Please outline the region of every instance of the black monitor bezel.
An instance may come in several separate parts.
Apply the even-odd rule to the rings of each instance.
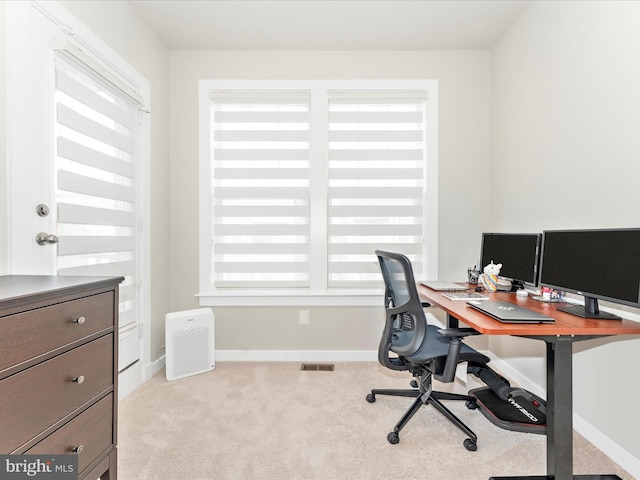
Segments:
[[[640,228],[603,228],[599,229],[578,229],[544,230],[542,236],[542,244],[539,269],[539,286],[546,287],[568,293],[583,296],[585,303],[584,308],[580,305],[572,306],[565,308],[562,307],[558,309],[586,318],[608,318],[619,319],[618,316],[599,311],[598,300],[602,300],[611,303],[640,308],[640,279],[639,281],[637,301],[633,301],[614,297],[604,294],[581,290],[571,286],[561,285],[543,281],[545,248],[545,239],[547,234],[560,233],[574,233],[613,232],[636,231],[640,236]]]
[[[479,266],[481,273],[485,266],[483,263],[483,258],[485,239],[486,236],[500,236],[523,237],[536,237],[536,250],[534,256],[535,263],[533,267],[533,275],[532,279],[513,278],[509,276],[505,276],[501,272],[500,276],[513,282],[515,290],[525,286],[537,287],[539,280],[540,261],[542,234],[540,233],[519,233],[497,232],[483,232],[482,237]]]

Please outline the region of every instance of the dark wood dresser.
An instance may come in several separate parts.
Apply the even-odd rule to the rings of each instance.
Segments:
[[[27,276],[12,275],[0,277],[0,454],[77,454],[79,478],[116,480],[117,476],[117,402],[118,289],[123,277]]]

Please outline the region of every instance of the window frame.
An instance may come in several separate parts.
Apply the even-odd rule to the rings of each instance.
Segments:
[[[426,177],[424,207],[425,220],[424,253],[425,272],[414,272],[418,278],[437,278],[438,267],[438,80],[232,80],[218,80],[204,79],[199,81],[198,103],[199,109],[199,291],[196,295],[201,306],[379,306],[382,289],[357,290],[353,289],[330,289],[315,280],[327,272],[327,265],[311,265],[311,289],[245,289],[215,288],[212,283],[211,227],[210,220],[213,207],[210,200],[211,171],[210,160],[211,149],[210,124],[210,90],[303,90],[307,91],[348,90],[424,90],[428,92],[426,103]],[[316,214],[326,218],[326,213],[322,214],[323,202],[311,200],[311,219]],[[313,181],[310,187],[319,199],[326,198],[326,186],[314,185]],[[326,234],[326,220],[320,232],[313,228],[311,236]],[[317,249],[324,249],[325,258],[327,247],[326,242]],[[311,167],[313,173],[314,162]]]

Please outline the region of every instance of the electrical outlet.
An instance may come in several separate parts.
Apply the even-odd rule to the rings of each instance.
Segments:
[[[309,325],[310,321],[309,314],[309,310],[299,310],[299,325]]]

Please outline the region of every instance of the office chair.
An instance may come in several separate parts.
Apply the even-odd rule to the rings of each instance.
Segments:
[[[432,405],[468,436],[462,443],[468,451],[477,450],[477,435],[448,409],[443,405],[442,400],[454,400],[465,401],[468,408],[477,409],[475,397],[432,390],[432,379],[447,383],[453,382],[457,365],[463,362],[468,362],[469,371],[476,374],[485,370],[488,358],[462,342],[463,337],[479,333],[471,328],[450,328],[442,329],[428,324],[424,311],[424,306],[419,297],[410,261],[405,255],[376,250],[385,285],[385,302],[386,320],[378,351],[379,363],[392,370],[409,371],[415,379],[410,383],[417,388],[403,390],[393,389],[372,389],[365,399],[370,403],[376,402],[376,395],[390,395],[416,398],[396,425],[393,431],[388,434],[387,439],[392,444],[398,444],[400,431],[423,405]]]

